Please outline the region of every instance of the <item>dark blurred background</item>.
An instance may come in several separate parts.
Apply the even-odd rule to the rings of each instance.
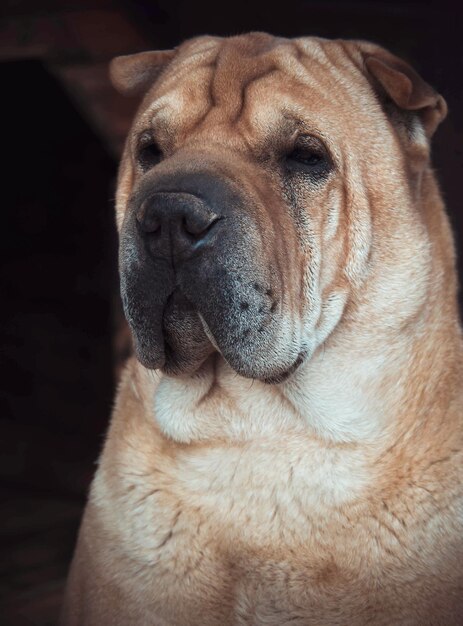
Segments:
[[[1,492],[0,625],[55,625],[65,577],[87,491],[110,414],[117,376],[127,351],[127,336],[119,305],[113,201],[117,161],[136,103],[114,93],[107,78],[107,63],[113,56],[155,48],[168,48],[195,34],[235,35],[252,29],[288,36],[314,35],[375,40],[410,61],[446,98],[451,112],[434,140],[434,162],[453,223],[459,249],[463,249],[463,217],[460,209],[463,174],[462,142],[463,25],[461,4],[406,2],[285,0],[279,3],[242,1],[205,3],[182,0],[91,1],[83,0],[3,0],[0,10],[1,166],[0,363],[0,488]]]

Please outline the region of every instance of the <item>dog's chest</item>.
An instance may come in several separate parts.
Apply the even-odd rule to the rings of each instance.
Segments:
[[[283,615],[297,624],[297,615],[303,615],[302,623],[307,624],[308,607],[321,603],[331,607],[333,594],[339,598],[350,586],[351,603],[361,593],[362,583],[353,589],[348,580],[353,568],[362,570],[362,546],[365,542],[348,517],[355,509],[353,502],[368,488],[369,480],[364,468],[364,460],[354,452],[322,451],[296,437],[278,445],[271,441],[215,449],[189,450],[177,456],[174,463],[147,470],[146,466],[132,463],[130,470],[120,474],[115,499],[102,514],[112,529],[111,558],[120,559],[115,571],[125,570],[124,584],[128,597],[144,594],[151,599],[146,608],[165,617],[167,624],[284,624]],[[94,495],[102,488],[107,493],[102,472],[95,482]],[[110,514],[117,508],[117,518]]]
[[[457,570],[451,546],[442,533],[436,533],[436,510],[430,498],[425,507],[410,494],[401,491],[395,503],[379,493],[381,470],[367,459],[367,453],[349,445],[327,447],[296,434],[233,445],[182,446],[169,455],[145,446],[139,431],[136,439],[120,438],[124,445],[106,449],[94,483],[87,518],[87,536],[96,537],[89,554],[105,588],[113,588],[121,604],[114,609],[118,615],[137,615],[135,623],[158,626],[265,625],[313,625],[345,623],[362,624],[374,616],[373,624],[398,623],[410,610],[417,624],[416,615],[424,615],[435,599],[428,594],[430,582],[423,572],[443,577],[449,569]]]

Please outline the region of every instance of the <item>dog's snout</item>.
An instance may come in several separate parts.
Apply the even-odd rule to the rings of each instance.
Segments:
[[[200,197],[188,193],[168,192],[157,192],[145,200],[136,212],[136,219],[142,236],[147,242],[151,252],[157,254],[171,254],[176,257],[187,255],[199,249],[206,239],[220,218]]]

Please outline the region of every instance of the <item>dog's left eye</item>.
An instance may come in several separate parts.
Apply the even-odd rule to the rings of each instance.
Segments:
[[[286,168],[291,172],[296,172],[306,173],[314,177],[319,178],[328,173],[331,168],[331,162],[327,151],[322,142],[314,137],[305,136],[298,139],[292,150],[286,155],[285,160]]]
[[[310,149],[296,148],[289,154],[287,158],[292,161],[303,164],[303,165],[314,166],[320,163],[323,159],[323,155],[317,152]]]

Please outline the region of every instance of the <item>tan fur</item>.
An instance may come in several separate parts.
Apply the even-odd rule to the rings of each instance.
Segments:
[[[446,111],[442,99],[401,65],[384,70],[392,55],[371,44],[309,38],[290,41],[256,34],[225,40],[205,36],[182,44],[145,95],[128,140],[120,171],[116,218],[120,229],[138,175],[133,158],[138,133],[152,124],[169,158],[158,166],[166,171],[211,165],[235,177],[254,203],[263,238],[268,242],[260,262],[274,266],[281,286],[280,306],[288,334],[296,344],[302,336],[309,351],[306,361],[287,381],[274,385],[242,378],[215,351],[195,374],[171,377],[147,370],[132,358],[123,374],[110,427],[89,498],[68,583],[62,624],[187,626],[260,625],[463,624],[463,513],[462,344],[457,310],[453,244],[448,222],[429,162],[429,137]],[[296,215],[265,150],[295,130],[284,125],[291,114],[302,119],[306,129],[322,137],[336,161],[337,173],[318,188],[290,190],[304,207],[304,216]],[[401,109],[410,109],[410,133],[385,112],[377,97],[382,87]]]

